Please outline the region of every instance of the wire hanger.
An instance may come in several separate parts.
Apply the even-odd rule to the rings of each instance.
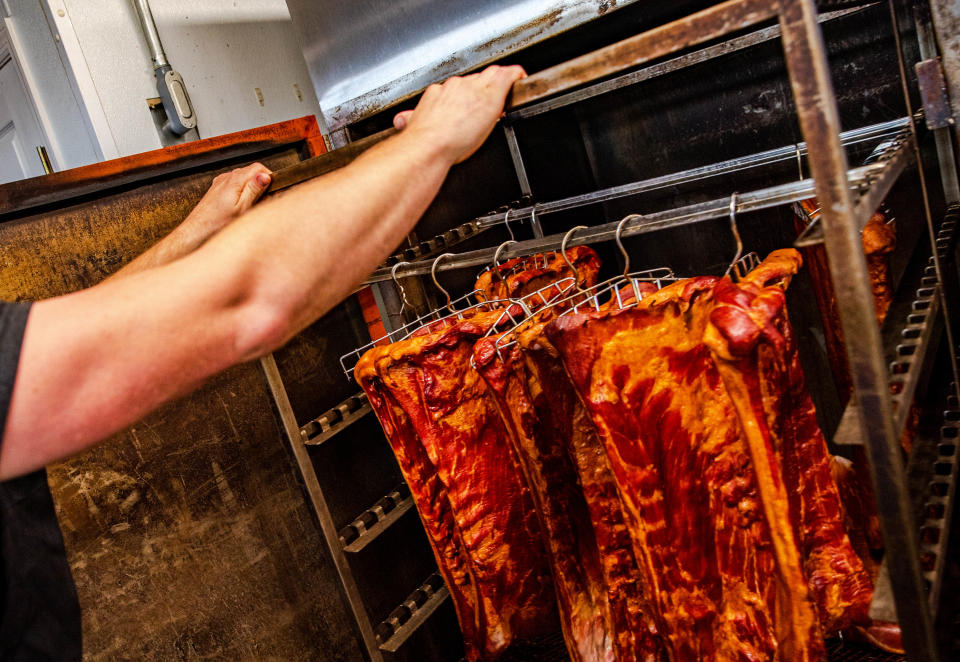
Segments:
[[[632,214],[623,218],[619,223],[616,229],[615,241],[624,259],[624,270],[622,276],[623,278],[627,278],[630,270],[630,257],[623,244],[621,238],[623,227],[627,222],[636,219],[643,218],[638,214]]]
[[[498,280],[502,282],[503,278],[499,261],[499,257],[502,251],[509,245],[517,243],[515,240],[511,239],[504,242],[498,247],[494,254],[492,268],[497,277]]]
[[[508,232],[510,236],[510,241],[516,241],[513,231],[509,223],[509,218],[510,214],[513,210],[512,208],[508,208],[504,215],[504,225]]]
[[[729,276],[734,267],[740,259],[743,250],[743,246],[737,225],[736,216],[737,201],[738,193],[733,191],[730,198],[729,213],[730,228],[736,243],[736,254],[724,273],[724,276]]]
[[[575,266],[571,263],[566,254],[566,245],[568,241],[575,232],[583,229],[587,229],[587,226],[581,226],[583,225],[573,227],[566,233],[561,242],[560,253],[562,258],[572,272],[578,291],[583,292],[583,289],[581,285],[578,271]]]
[[[546,269],[548,265],[547,253],[541,253],[533,255],[534,261],[534,268],[541,268]],[[531,208],[531,213],[530,222],[532,227],[537,227],[538,224],[536,216],[538,203],[535,203]],[[541,267],[537,262],[538,257],[542,259],[543,263]]]
[[[436,275],[436,270],[440,262],[447,257],[453,257],[454,253],[444,253],[435,259],[431,267],[431,277],[434,284],[446,298],[446,302],[445,306],[450,313],[455,313],[456,311],[452,304],[451,297],[448,291],[439,284]]]
[[[405,290],[398,279],[396,273],[401,266],[409,265],[409,262],[398,262],[391,268],[391,276],[401,298],[401,308],[398,314],[402,319],[404,311],[407,306],[413,307],[407,300],[407,296]]]

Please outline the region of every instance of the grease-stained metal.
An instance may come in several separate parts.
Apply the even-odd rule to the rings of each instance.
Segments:
[[[777,11],[771,0],[728,0],[728,1],[678,20],[666,24],[540,72],[517,82],[510,95],[508,107],[515,108],[625,70],[741,29],[747,28],[775,16]]]
[[[945,79],[940,58],[936,57],[918,62],[915,67],[927,127],[932,130],[943,128],[953,125],[955,121],[947,95]]]
[[[432,83],[476,69],[533,44],[631,4],[634,0],[417,0],[357,0],[347,3],[318,3],[305,0],[287,0],[289,8],[326,124],[333,131],[369,116],[414,95]]]
[[[858,341],[845,343],[858,413],[874,487],[899,622],[910,624],[901,630],[905,649],[913,662],[930,661],[939,658],[917,553],[917,535],[887,383],[880,332],[876,320],[868,270],[856,221],[856,211],[847,176],[847,159],[841,144],[839,115],[816,8],[812,0],[779,0],[779,18],[787,66],[801,128],[809,150],[809,161],[819,202],[828,261],[844,337]]]

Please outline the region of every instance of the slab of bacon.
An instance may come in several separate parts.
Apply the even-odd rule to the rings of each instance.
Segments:
[[[527,258],[510,260],[497,267],[492,268],[481,273],[476,282],[474,289],[480,292],[481,299],[486,300],[521,298],[559,280],[573,276],[571,269],[559,253],[554,252]],[[594,250],[588,246],[577,246],[566,249],[567,258],[577,271],[579,284],[584,287],[596,283],[600,267],[600,261]]]
[[[544,325],[564,307],[554,307],[540,313],[517,334],[509,336],[517,342],[496,355],[500,334],[480,340],[474,347],[474,362],[490,387],[515,446],[540,516],[558,600],[561,623],[572,662],[659,659],[661,649],[655,636],[655,625],[643,601],[640,579],[612,473],[597,433],[564,373],[557,353],[543,334]]]
[[[856,626],[867,627],[873,579],[855,550],[844,524],[864,498],[843,467],[829,455],[808,395],[783,294],[801,263],[799,252],[777,251],[739,283],[712,277],[685,279],[658,291],[643,283],[640,302],[625,298],[573,314],[562,305],[544,309],[501,339],[502,310],[483,310],[433,323],[403,341],[369,351],[355,371],[380,420],[412,492],[457,609],[470,660],[495,658],[513,641],[555,629],[557,612],[573,662],[744,660],[823,660],[824,636]],[[586,280],[595,279],[599,266],[592,252],[578,251]],[[513,280],[518,289],[550,282],[540,273]],[[553,279],[572,274],[557,266]],[[489,287],[510,286],[508,276]]]

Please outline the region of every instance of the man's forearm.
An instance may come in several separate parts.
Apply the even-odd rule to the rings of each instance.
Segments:
[[[236,271],[236,279],[257,289],[250,295],[283,308],[279,314],[290,322],[281,334],[284,341],[341,301],[400,243],[435,196],[453,162],[416,132],[405,132],[371,149],[345,168],[298,187],[285,195],[263,203],[215,238],[196,255],[196,260],[218,265],[227,272]]]
[[[0,452],[0,479],[15,476],[81,450],[131,424],[166,401],[186,393],[226,367],[270,352],[337,304],[402,241],[437,193],[451,165],[469,156],[492,131],[512,82],[524,74],[519,68],[491,68],[481,73],[428,88],[414,112],[404,114],[406,128],[398,135],[378,145],[345,168],[285,192],[240,217],[188,255],[153,268],[54,299],[37,302],[31,310]],[[58,403],[58,417],[48,416],[50,402]]]
[[[163,266],[192,252],[224,227],[247,211],[259,198],[270,184],[271,174],[265,166],[259,163],[252,164],[218,175],[202,198],[186,218],[171,232],[143,253],[114,273],[111,278],[125,277],[135,273]]]

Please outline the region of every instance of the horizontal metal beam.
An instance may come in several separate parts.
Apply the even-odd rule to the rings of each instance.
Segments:
[[[724,3],[531,75],[515,83],[506,104],[506,109],[510,110],[595,81],[695,45],[774,17],[776,8],[769,0],[729,0]],[[272,182],[266,193],[271,193],[325,174],[348,164],[364,151],[395,134],[397,129],[391,128],[352,143],[344,147],[304,161],[274,173]]]
[[[413,499],[409,490],[405,484],[402,484],[374,504],[340,531],[340,540],[345,552],[352,553],[360,552],[398,520],[414,506]]]
[[[321,444],[362,418],[372,410],[365,393],[362,392],[348,398],[333,408],[304,425],[300,429],[300,437],[306,445],[317,445]]]
[[[378,637],[382,642],[378,648],[382,651],[395,654],[407,640],[436,610],[441,604],[450,597],[449,588],[444,584],[440,575],[435,573],[419,588],[415,591],[383,622],[377,628]]]
[[[517,120],[531,117],[648,80],[692,66],[763,43],[780,37],[780,29],[777,24],[696,51],[571,92],[528,105],[507,114],[508,120]],[[861,11],[877,2],[869,5],[859,6],[825,13],[819,16],[819,21],[823,23]]]
[[[512,90],[508,107],[515,108],[618,73],[690,47],[751,26],[776,16],[776,4],[767,0],[730,0],[545,70],[518,82]]]
[[[624,223],[621,236],[628,237],[725,217],[729,215],[730,197],[726,197],[643,215],[637,215]],[[814,195],[814,183],[811,178],[795,182],[738,194],[736,212],[741,213],[770,208],[806,199]],[[517,242],[505,247],[498,256],[503,260],[560,249],[564,234],[555,234],[546,237]],[[498,248],[492,247],[454,255],[437,266],[437,271],[443,271],[489,265]],[[568,239],[567,246],[594,244],[614,239],[619,221],[586,228]],[[886,166],[882,164],[873,164],[851,169],[847,175],[852,188],[857,190]],[[429,274],[433,265],[432,261],[420,261],[401,265],[394,274],[399,278]],[[391,269],[382,268],[373,272],[363,283],[367,284],[392,279]]]

